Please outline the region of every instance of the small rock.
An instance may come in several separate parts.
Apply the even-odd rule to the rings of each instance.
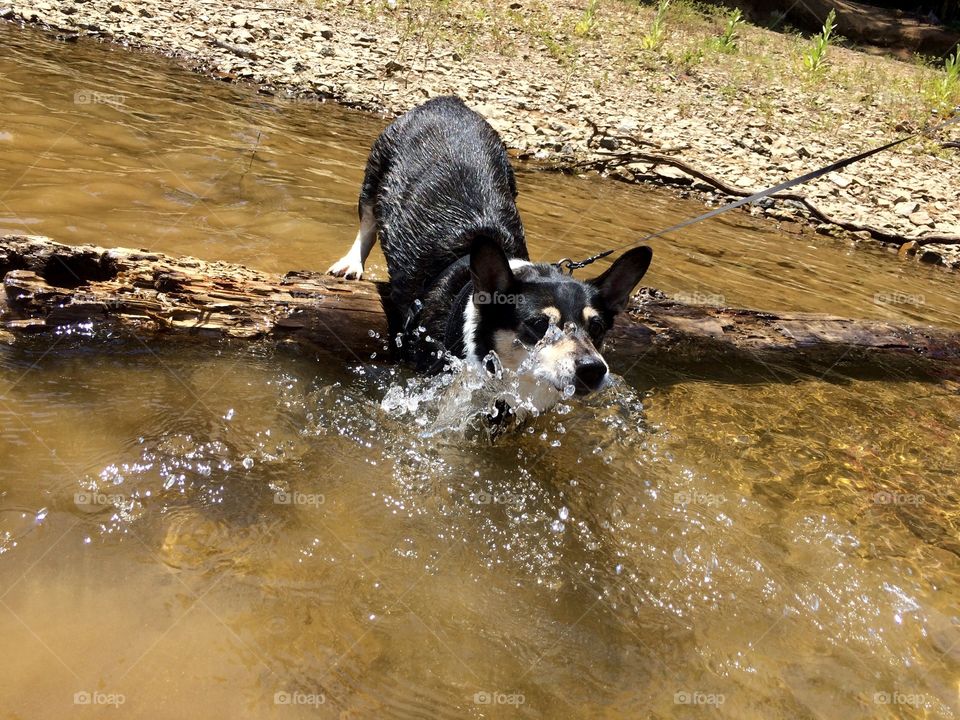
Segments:
[[[334,35],[334,32],[332,28],[328,26],[320,26],[318,30],[320,35],[325,39],[332,39]],[[364,38],[360,38],[361,40]]]
[[[666,165],[659,165],[654,168],[655,174],[662,178],[675,182],[681,182],[688,183],[693,181],[687,174],[675,167]]]
[[[153,13],[147,8],[141,7],[138,11],[138,16],[145,18],[150,18],[154,17]]]
[[[908,217],[919,210],[919,204],[913,201],[906,201],[904,202],[898,202],[894,207],[895,213],[903,217]]]
[[[237,14],[230,18],[229,23],[231,27],[240,28],[247,28],[251,27],[248,20],[247,16],[242,14]]]
[[[9,19],[14,17],[14,12],[13,8],[8,7],[0,8],[0,19]]]
[[[910,214],[909,215],[909,219],[914,225],[923,226],[933,226],[934,222],[928,213],[924,210],[919,210]]]
[[[120,13],[125,12],[124,7],[118,3],[114,3],[109,6],[108,11],[114,13]]]
[[[845,188],[849,186],[852,182],[850,178],[837,172],[833,172],[828,175],[829,179],[840,188]]]
[[[940,254],[930,250],[925,250],[920,255],[920,261],[925,263],[937,265],[943,265],[943,259]]]
[[[916,241],[909,241],[900,246],[897,253],[899,257],[903,258],[903,257],[915,255],[918,251],[920,247]]]
[[[615,138],[609,137],[605,137],[601,139],[599,144],[601,148],[608,150],[614,151],[619,149],[620,145],[619,141]]]

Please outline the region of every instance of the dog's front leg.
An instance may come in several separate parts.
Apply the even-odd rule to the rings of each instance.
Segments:
[[[360,228],[353,244],[347,254],[329,268],[328,273],[348,279],[361,279],[364,269],[364,263],[376,242],[377,234],[376,222],[372,207],[366,206],[361,210]]]

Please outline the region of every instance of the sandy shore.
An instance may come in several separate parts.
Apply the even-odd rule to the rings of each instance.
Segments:
[[[0,2],[0,18],[45,25],[62,33],[88,35],[183,58],[195,68],[225,79],[254,82],[278,92],[319,97],[396,115],[436,94],[456,93],[491,120],[515,155],[569,167],[638,146],[611,138],[591,143],[592,123],[641,141],[640,150],[674,159],[729,186],[752,192],[889,140],[915,128],[918,115],[908,88],[922,84],[930,69],[831,47],[832,73],[813,87],[798,82],[791,70],[797,39],[751,26],[742,28],[739,53],[669,61],[631,50],[635,34],[630,23],[644,23],[643,10],[620,4],[604,17],[594,39],[561,32],[583,12],[582,4],[558,5],[529,22],[558,24],[561,30],[539,35],[524,30],[526,3],[503,4],[509,18],[457,12],[399,6],[391,0],[375,3],[328,1],[315,5],[295,0],[262,0],[246,3],[205,0],[158,1],[86,0]],[[960,125],[933,141],[914,142],[797,189],[833,220],[867,229],[855,236],[921,240],[903,248],[926,261],[960,267],[960,246],[927,241],[936,236],[960,236],[960,150],[942,147],[941,142],[960,139]],[[727,197],[716,185],[662,162],[633,162],[610,171],[621,180],[689,186],[713,203]],[[825,233],[835,230],[794,202],[783,201],[762,210],[778,220],[813,219]],[[681,43],[703,30],[697,26],[674,29],[673,43]],[[547,11],[531,4],[529,16]]]

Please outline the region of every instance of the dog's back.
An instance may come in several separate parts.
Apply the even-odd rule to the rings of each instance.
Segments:
[[[488,123],[456,97],[442,97],[431,100],[401,117],[383,132],[372,148],[360,197],[361,217],[365,207],[372,207],[389,271],[392,299],[400,312],[405,313],[414,300],[425,297],[443,272],[459,259],[469,255],[471,242],[478,234],[495,238],[510,258],[528,259],[522,224],[515,204],[516,186],[513,172],[500,137]]]

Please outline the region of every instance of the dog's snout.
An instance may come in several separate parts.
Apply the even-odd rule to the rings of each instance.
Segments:
[[[594,357],[586,357],[576,361],[575,371],[578,382],[587,389],[592,391],[598,389],[602,384],[607,371],[607,367],[601,359]]]

